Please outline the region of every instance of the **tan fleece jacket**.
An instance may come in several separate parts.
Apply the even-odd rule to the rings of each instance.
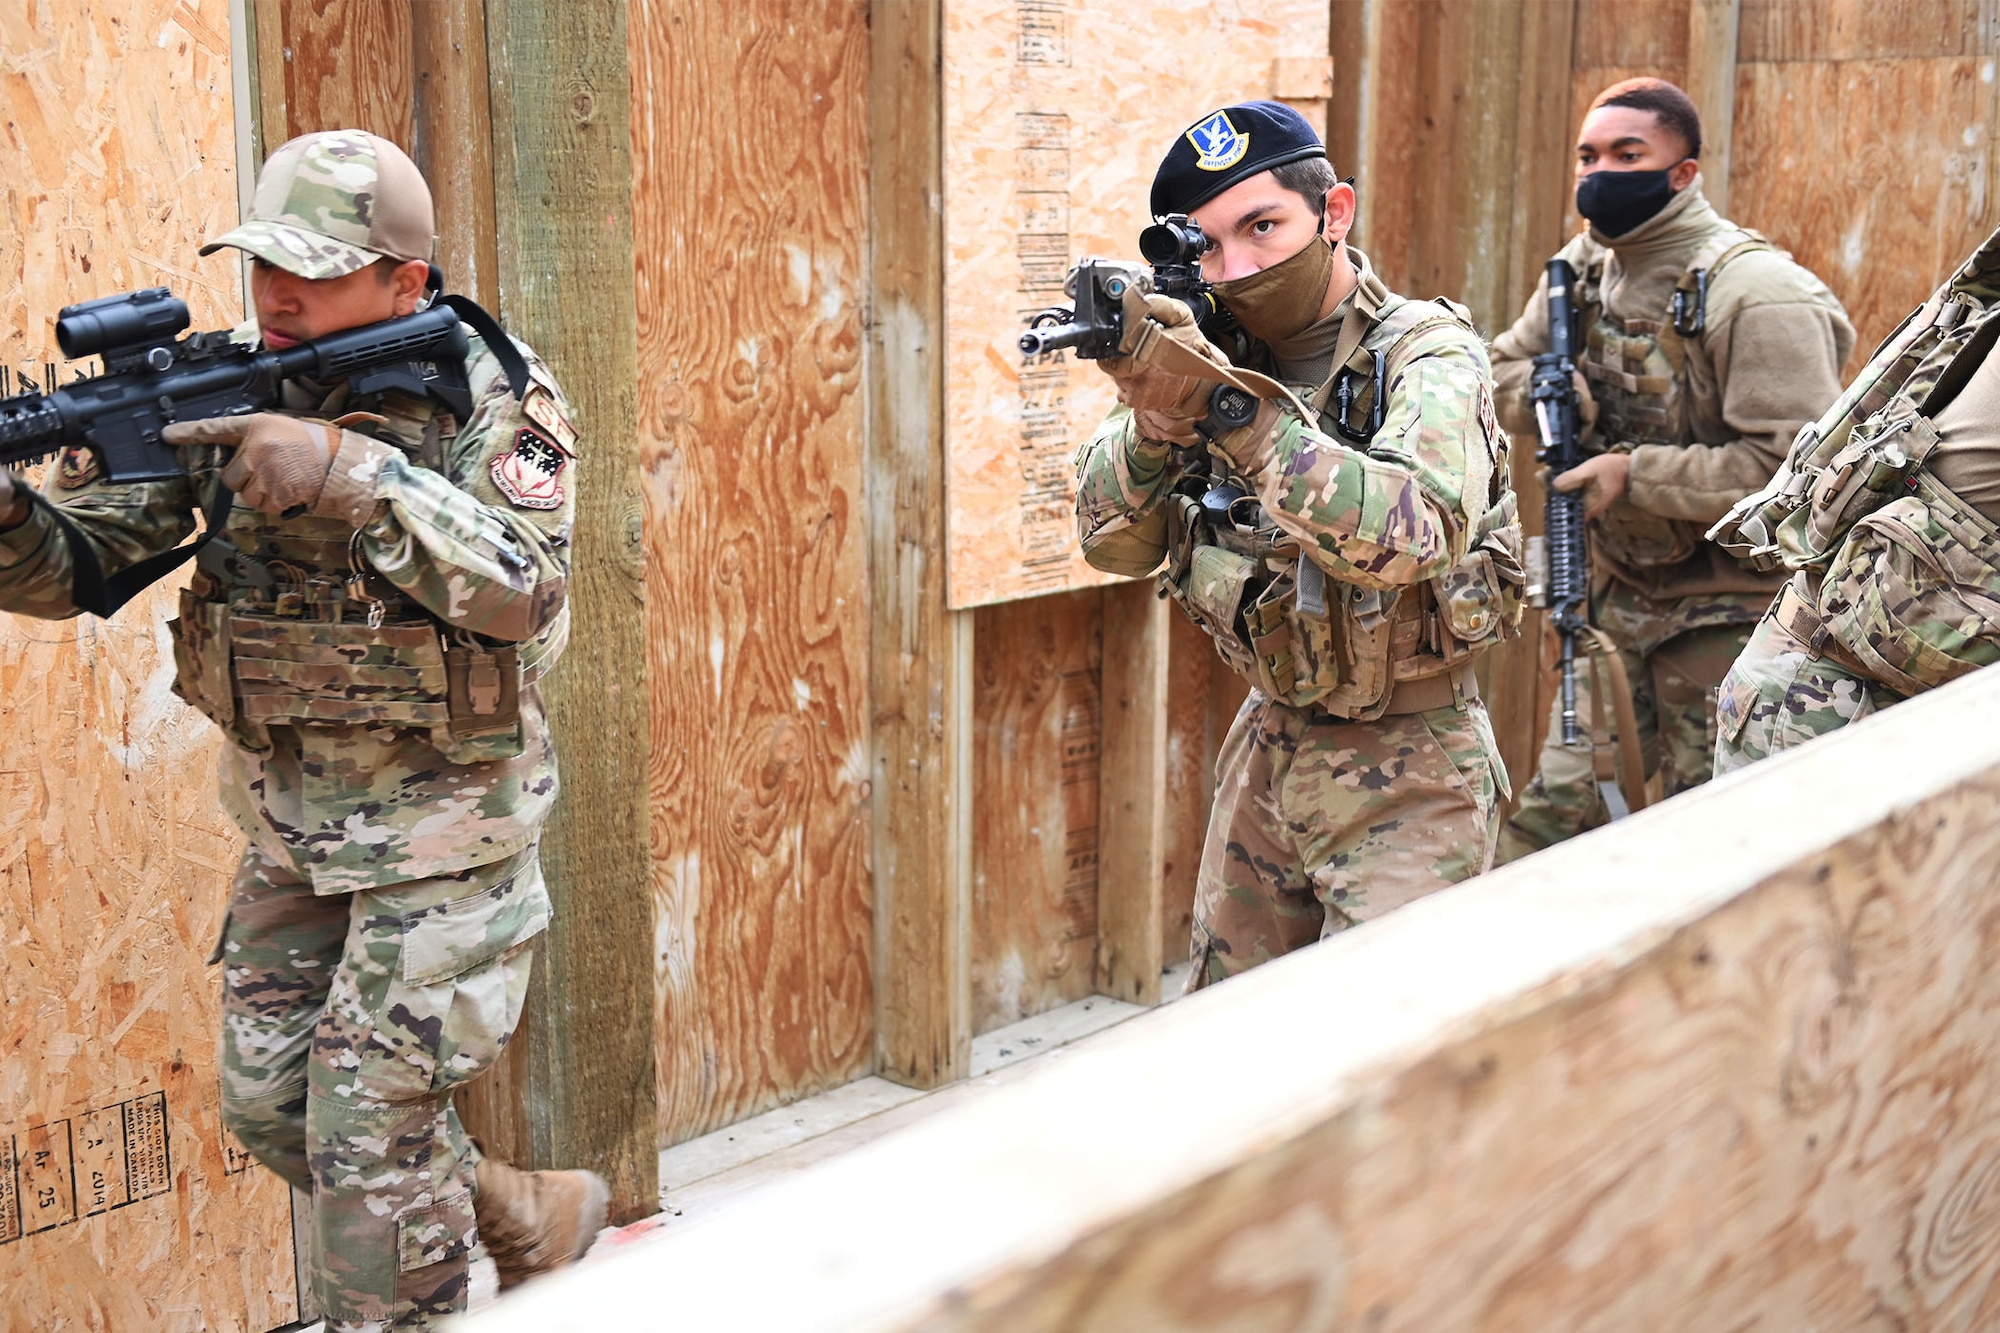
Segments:
[[[1840,302],[1818,278],[1781,252],[1759,251],[1734,256],[1709,285],[1704,331],[1688,344],[1684,374],[1692,436],[1686,445],[1644,445],[1633,450],[1628,503],[1652,514],[1707,525],[1719,519],[1738,498],[1763,486],[1779,467],[1800,427],[1818,417],[1842,390],[1841,369],[1856,336]],[[1603,260],[1602,300],[1613,318],[1667,321],[1673,289],[1703,242],[1730,225],[1705,201],[1699,176],[1657,215],[1613,243],[1591,227],[1559,252],[1581,273]],[[1493,366],[1502,425],[1531,439],[1536,432],[1527,395],[1534,356],[1548,350],[1546,277],[1520,316],[1493,344]],[[1745,582],[1746,571],[1709,543],[1677,577],[1662,578],[1656,590],[1667,596]]]

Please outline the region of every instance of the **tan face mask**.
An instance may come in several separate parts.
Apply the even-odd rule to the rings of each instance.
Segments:
[[[1246,277],[1214,283],[1214,290],[1247,332],[1266,342],[1290,339],[1316,321],[1334,273],[1333,251],[1322,234],[1316,234],[1299,252],[1277,264]]]

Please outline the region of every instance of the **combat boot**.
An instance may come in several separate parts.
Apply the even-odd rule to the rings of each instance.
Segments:
[[[477,1189],[474,1199],[478,1236],[496,1265],[502,1290],[580,1259],[589,1248],[606,1219],[609,1191],[604,1178],[587,1170],[522,1171],[490,1157],[480,1159],[475,1169]]]

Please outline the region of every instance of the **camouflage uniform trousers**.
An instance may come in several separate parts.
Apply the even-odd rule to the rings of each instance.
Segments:
[[[1217,761],[1217,784],[1197,885],[1188,990],[1199,989],[1475,875],[1491,864],[1497,790],[1506,780],[1483,702],[1362,722],[1328,718],[1272,701],[1253,688],[1229,731]]]
[[[1714,772],[1718,776],[1862,719],[1897,701],[1902,696],[1873,680],[1814,653],[1769,617],[1760,622],[1718,689],[1718,732],[1713,754]]]
[[[1663,798],[1705,783],[1710,775],[1716,735],[1715,689],[1743,647],[1752,627],[1746,624],[1705,627],[1683,631],[1647,654],[1620,646],[1619,655],[1631,686],[1643,765],[1649,779],[1657,773]],[[1496,863],[1504,864],[1610,822],[1612,817],[1599,785],[1597,757],[1589,738],[1596,714],[1588,656],[1578,647],[1575,702],[1585,742],[1573,748],[1562,743],[1560,695],[1553,702],[1537,772],[1499,836]],[[1615,755],[1607,755],[1607,772],[1615,772]],[[1606,717],[1607,729],[1615,733],[1615,718]]]
[[[252,843],[236,872],[221,951],[225,963],[221,1055],[224,1122],[259,1160],[314,1200],[310,1275],[332,1331],[419,1329],[466,1306],[469,1253],[476,1239],[472,1195],[477,1154],[451,1105],[452,1091],[492,1065],[518,1022],[530,972],[533,938],[548,914],[535,847],[473,870],[352,893],[316,896],[296,867]]]

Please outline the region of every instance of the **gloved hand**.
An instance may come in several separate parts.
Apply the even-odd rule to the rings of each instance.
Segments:
[[[221,472],[221,480],[254,508],[277,517],[307,511],[318,501],[341,443],[342,430],[328,423],[267,412],[172,423],[162,429],[162,439],[173,445],[222,445],[235,447],[235,454]]]
[[[0,532],[19,526],[28,517],[31,507],[23,486],[18,486],[11,471],[0,469]]]
[[[1185,445],[1197,443],[1194,424],[1208,415],[1211,395],[1221,378],[1196,375],[1200,362],[1226,368],[1228,359],[1199,332],[1193,313],[1182,301],[1155,293],[1142,295],[1132,287],[1124,298],[1121,355],[1099,360],[1097,364],[1116,383],[1119,401],[1132,408],[1140,437]]]
[[[1588,382],[1581,370],[1572,371],[1572,383],[1578,397],[1578,415],[1579,437],[1587,436],[1594,426],[1598,418],[1598,408]]]

